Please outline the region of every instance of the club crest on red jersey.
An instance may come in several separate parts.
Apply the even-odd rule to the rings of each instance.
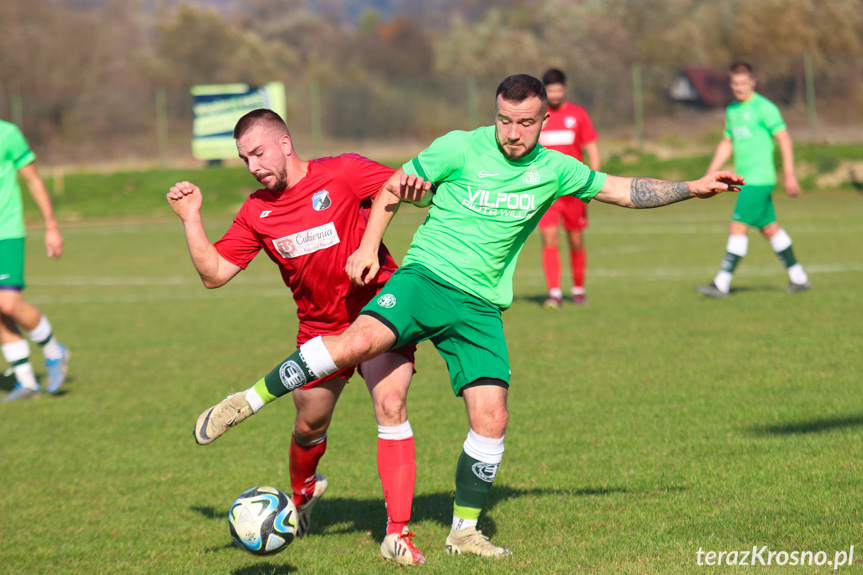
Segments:
[[[564,119],[564,124],[566,128],[571,129],[575,127],[577,122],[577,118],[570,116],[569,116]]]
[[[313,209],[317,211],[321,211],[326,209],[331,206],[331,200],[328,191],[324,189],[314,194],[312,199],[313,205]]]

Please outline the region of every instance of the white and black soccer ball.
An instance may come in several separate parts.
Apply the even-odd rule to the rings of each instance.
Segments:
[[[247,551],[257,555],[271,555],[284,550],[294,539],[297,526],[297,511],[292,499],[278,489],[268,486],[262,486],[247,490],[231,505],[228,518],[231,535],[235,543]]]

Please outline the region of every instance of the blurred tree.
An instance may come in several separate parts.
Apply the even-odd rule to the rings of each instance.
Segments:
[[[455,16],[449,30],[439,38],[435,45],[435,71],[442,76],[478,77],[497,76],[502,78],[510,74],[535,70],[541,61],[546,60],[546,53],[532,27],[533,22],[524,20],[517,11],[507,12],[497,9],[490,9],[475,24]]]
[[[161,22],[156,25],[155,59],[152,63],[151,74],[162,84],[172,88],[185,88],[196,84],[242,82],[253,84],[261,84],[278,77],[276,61],[292,61],[284,47],[265,43],[256,33],[245,31],[228,23],[215,9],[197,7],[185,3],[179,5],[168,22]]]
[[[93,111],[88,102],[97,91],[128,90],[142,87],[137,71],[137,48],[141,35],[135,21],[128,12],[121,9],[119,0],[104,2],[104,8],[112,15],[111,26],[105,26],[100,14],[92,11],[70,9],[64,2],[49,2],[45,0],[3,0],[0,7],[0,96],[8,97],[14,95],[23,97],[28,136],[37,144],[60,133],[74,138],[79,132],[75,126],[82,123],[109,121]],[[130,2],[134,15],[136,2]]]

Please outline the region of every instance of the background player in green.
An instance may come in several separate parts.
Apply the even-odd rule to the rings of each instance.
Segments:
[[[673,182],[642,178],[622,178],[595,172],[574,158],[537,145],[540,131],[548,119],[545,89],[539,79],[518,74],[503,81],[496,92],[496,124],[469,132],[452,132],[440,138],[395,174],[385,186],[391,193],[376,196],[362,244],[348,261],[347,270],[353,281],[363,285],[378,272],[376,253],[384,232],[400,201],[431,206],[428,218],[417,231],[402,266],[343,334],[310,340],[251,388],[272,400],[289,392],[281,380],[285,373],[298,383],[321,378],[345,365],[376,356],[398,345],[430,339],[445,359],[455,394],[464,398],[470,426],[455,472],[456,491],[452,528],[446,539],[446,551],[498,558],[511,554],[505,547],[493,545],[476,526],[502,458],[508,417],[506,398],[511,375],[500,313],[512,304],[512,277],[519,252],[545,210],[560,196],[567,194],[632,208],[658,207],[694,197],[710,197],[724,190],[738,191],[743,179],[726,171],[715,173],[693,182]],[[206,435],[216,437],[254,413],[247,405],[238,405],[230,397],[205,412]],[[432,195],[426,191],[428,182],[435,182],[438,190]]]
[[[778,107],[755,91],[756,81],[751,65],[744,62],[734,62],[730,68],[730,86],[737,101],[727,107],[725,133],[708,168],[708,173],[722,168],[731,156],[733,149],[735,170],[745,178],[746,185],[739,194],[730,225],[725,258],[712,284],[696,287],[699,292],[710,297],[725,298],[729,292],[734,271],[740,260],[746,255],[748,247],[747,232],[750,226],[759,229],[787,270],[790,281],[786,291],[793,292],[808,290],[811,286],[805,271],[795,258],[790,237],[776,221],[771,194],[777,182],[774,160],[774,138],[779,144],[782,157],[785,190],[790,197],[797,197],[802,193],[795,174],[792,141]]]
[[[40,393],[40,386],[30,362],[30,345],[21,333],[19,326],[28,332],[30,339],[41,346],[46,359],[47,377],[46,388],[49,393],[55,393],[65,380],[69,351],[53,337],[51,324],[39,309],[23,298],[24,280],[25,230],[22,211],[21,192],[17,179],[18,172],[24,177],[31,194],[41,213],[46,227],[44,239],[48,256],[59,259],[63,250],[63,239],[54,216],[51,199],[35,167],[35,156],[20,130],[13,124],[0,120],[0,343],[4,357],[11,366],[16,378],[15,387],[2,401],[11,401],[32,397]]]

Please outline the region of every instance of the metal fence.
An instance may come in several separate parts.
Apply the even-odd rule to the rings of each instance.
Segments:
[[[381,150],[390,157],[409,156],[436,137],[454,129],[469,129],[493,122],[495,88],[502,78],[452,78],[405,82],[319,83],[305,79],[275,78],[284,82],[287,90],[287,120],[300,152],[307,157],[350,151]],[[142,91],[50,95],[24,94],[0,97],[0,117],[20,125],[43,163],[58,165],[96,165],[104,163],[188,164],[191,160],[192,99],[188,90],[155,89]],[[672,135],[681,140],[698,139],[709,126],[713,137],[721,130],[721,106],[711,107],[699,101],[681,102],[670,98],[669,89],[682,72],[680,67],[636,65],[621,68],[569,72],[569,98],[587,108],[599,132],[635,147]],[[777,60],[760,66],[758,90],[780,106],[797,140],[840,140],[863,141],[863,67],[860,62],[842,56],[813,61],[807,58]]]

